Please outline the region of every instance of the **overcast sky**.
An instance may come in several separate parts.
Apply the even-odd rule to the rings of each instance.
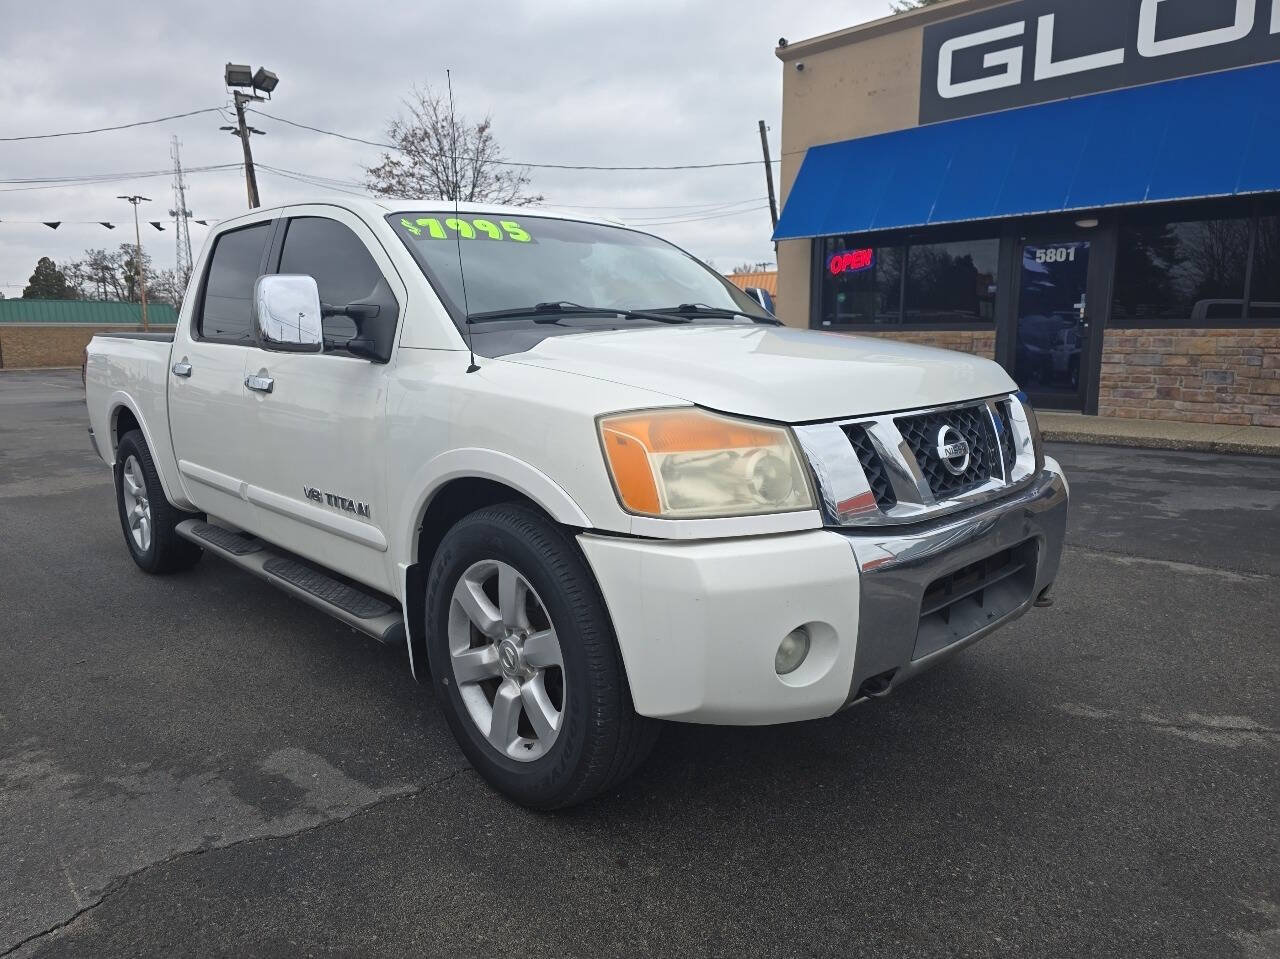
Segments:
[[[119,4],[51,1],[5,5],[5,28],[0,34],[0,138],[121,124],[228,103],[222,69],[227,60],[271,68],[281,77],[274,101],[262,109],[296,121],[377,140],[414,82],[443,86],[445,67],[452,69],[458,113],[472,118],[489,112],[507,158],[537,162],[627,165],[739,161],[759,158],[758,119],[767,120],[775,158],[780,134],[781,65],[772,52],[780,35],[795,41],[886,15],[889,0],[704,3],[567,0],[515,3],[365,2],[138,2]],[[160,267],[175,260],[170,175],[39,190],[13,180],[170,169],[170,136],[177,134],[187,168],[239,162],[239,142],[217,128],[227,120],[208,113],[152,126],[76,137],[0,144],[0,292],[19,297],[39,255],[74,260],[88,247],[111,247],[134,238],[130,207],[116,195],[140,192],[156,201],[142,206],[145,220],[167,220],[162,234],[144,223],[143,243]],[[533,187],[552,205],[586,207],[638,223],[705,217],[651,228],[727,271],[739,262],[773,259],[762,169],[758,165],[705,172],[533,172]],[[270,166],[342,180],[359,180],[380,151],[255,117],[250,121],[268,133],[253,140],[255,159]],[[213,222],[247,208],[242,170],[190,173],[188,208]],[[259,187],[266,204],[315,196],[321,189],[260,170]],[[65,220],[57,231],[24,221]],[[208,231],[192,225],[196,254]],[[113,231],[74,220],[116,222]]]

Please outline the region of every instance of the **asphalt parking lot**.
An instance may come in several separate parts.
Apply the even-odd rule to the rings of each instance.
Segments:
[[[1047,956],[1280,956],[1280,460],[1060,446],[1075,501],[1056,605],[1028,616],[885,700],[814,723],[750,730],[670,725],[649,763],[617,792],[567,814],[531,814],[495,795],[467,768],[427,690],[413,684],[400,651],[382,648],[248,576],[207,557],[191,574],[152,579],[133,567],[121,539],[109,474],[89,449],[79,373],[0,373],[0,956],[404,955]]]

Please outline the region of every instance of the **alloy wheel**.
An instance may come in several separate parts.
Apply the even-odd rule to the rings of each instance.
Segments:
[[[126,460],[122,470],[122,492],[129,532],[134,544],[140,553],[146,553],[150,548],[152,541],[152,516],[142,469],[137,457],[131,454]]]
[[[469,566],[455,584],[449,610],[448,639],[453,677],[470,719],[493,748],[511,760],[530,762],[543,757],[555,742],[564,724],[566,694],[561,646],[547,610],[528,580],[512,566],[498,560],[483,560]]]

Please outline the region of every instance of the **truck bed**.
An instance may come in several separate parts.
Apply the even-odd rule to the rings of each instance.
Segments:
[[[176,466],[169,437],[167,399],[166,394],[174,333],[170,332],[95,333],[86,350],[85,382],[88,413],[97,449],[109,464],[114,463],[114,446],[121,430],[116,428],[123,409],[143,432],[169,493],[168,480],[176,477]]]

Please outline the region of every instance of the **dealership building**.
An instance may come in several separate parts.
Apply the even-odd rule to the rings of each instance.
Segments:
[[[992,357],[1044,408],[1121,417],[1280,427],[1280,0],[946,0],[934,5],[777,49],[784,68],[778,313],[788,324],[926,343]]]

